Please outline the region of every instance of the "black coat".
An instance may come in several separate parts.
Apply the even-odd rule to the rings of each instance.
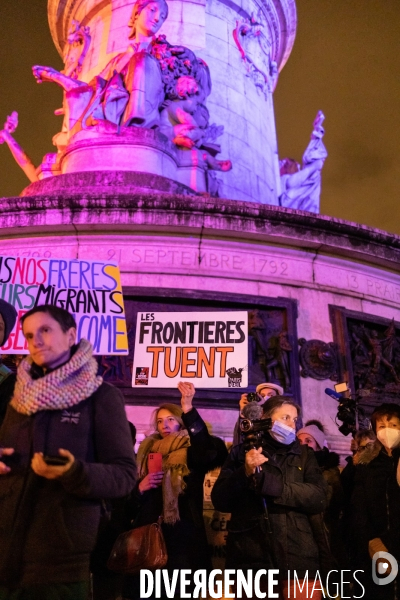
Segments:
[[[185,477],[186,487],[183,494],[179,496],[178,504],[180,517],[180,521],[173,525],[162,524],[167,547],[168,557],[167,569],[184,568],[192,569],[209,568],[211,565],[203,516],[203,485],[205,474],[209,471],[223,464],[227,456],[226,447],[222,439],[210,435],[203,420],[195,408],[187,413],[182,414],[182,419],[190,437],[190,445],[187,450],[187,465],[190,471],[189,475]],[[136,527],[156,522],[163,510],[162,488],[158,487],[135,495],[139,505],[134,525]]]
[[[375,586],[370,577],[372,562],[368,550],[369,541],[376,538],[380,538],[390,554],[400,563],[400,488],[396,479],[396,471],[400,453],[399,449],[393,450],[393,455],[389,456],[383,448],[376,456],[367,462],[366,454],[362,455],[364,464],[358,464],[355,468],[355,478],[354,489],[351,501],[351,515],[354,541],[356,553],[355,562],[355,568],[364,569],[367,575],[365,581],[367,590],[365,598],[377,599],[382,597],[388,600],[400,597],[398,590],[400,582],[398,577],[394,583],[383,586]]]
[[[16,376],[14,373],[10,373],[10,374],[0,385],[0,428],[3,421],[6,413],[7,407],[13,395],[15,385],[16,381]]]
[[[135,485],[136,468],[130,433],[125,413],[123,395],[110,384],[104,383],[90,397],[68,410],[45,410],[30,416],[22,415],[9,406],[0,433],[0,446],[15,448],[15,454],[6,458],[12,472],[0,477],[0,586],[14,584],[25,585],[81,581],[87,579],[90,553],[94,546],[98,527],[102,499],[120,497],[128,494]],[[71,469],[58,479],[50,480],[37,476],[29,466],[34,452],[57,455],[59,447],[67,449],[76,457]]]
[[[313,535],[308,515],[320,513],[326,508],[327,498],[327,487],[316,461],[313,451],[307,447],[302,450],[297,440],[289,446],[280,444],[265,433],[263,445],[263,453],[270,460],[262,465],[260,473],[247,477],[245,471],[245,452],[243,444],[233,447],[229,456],[212,491],[212,502],[217,510],[231,513],[227,543],[227,556],[226,567],[236,569],[257,569],[274,567],[280,569],[282,573],[295,569],[300,577],[307,569],[310,575],[319,568],[319,550]],[[272,536],[268,535],[262,498],[266,499],[272,530]],[[306,453],[304,461],[302,452]]]

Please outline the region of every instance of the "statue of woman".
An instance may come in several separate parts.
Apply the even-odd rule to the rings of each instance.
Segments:
[[[207,170],[229,171],[233,164],[228,160],[217,160],[216,156],[221,150],[215,139],[223,133],[223,127],[209,123],[209,112],[204,102],[211,92],[211,78],[208,65],[188,48],[170,44],[164,35],[155,36],[168,16],[168,7],[165,0],[136,0],[129,23],[131,43],[125,51],[115,56],[91,82],[86,83],[67,75],[67,71],[59,72],[49,67],[35,66],[32,71],[38,82],[54,81],[65,90],[64,110],[66,126],[61,134],[55,136],[54,141],[61,151],[80,130],[91,130],[96,132],[119,133],[120,128],[138,127],[149,128],[159,128],[179,149],[191,149],[195,147],[199,150],[201,159]],[[209,175],[210,182],[216,179]]]
[[[117,126],[129,126],[156,127],[159,122],[159,109],[164,99],[164,89],[159,62],[150,52],[154,37],[168,16],[168,7],[165,0],[136,0],[129,24],[131,30],[130,37],[132,41],[127,50],[113,58],[101,73],[88,84],[70,77],[50,67],[34,66],[33,73],[38,82],[53,81],[62,87],[66,93],[69,116],[69,132],[85,129],[104,120],[112,123]]]
[[[168,7],[165,0],[137,0],[133,8],[131,18],[128,24],[131,29],[129,37],[132,41],[127,50],[113,58],[99,75],[103,80],[110,81],[116,73],[121,77],[125,88],[129,92],[121,123],[124,127],[133,125],[151,128],[159,124],[159,110],[164,99],[164,89],[159,62],[150,52],[155,36],[168,16]],[[109,116],[106,102],[104,110],[106,118],[110,120]]]
[[[286,158],[280,161],[280,170],[282,189],[282,193],[279,199],[280,206],[313,212],[319,214],[320,208],[321,172],[327,155],[327,151],[322,140],[324,133],[324,129],[322,125],[324,118],[322,111],[319,111],[314,122],[310,142],[303,156],[303,165],[302,169],[294,159]]]

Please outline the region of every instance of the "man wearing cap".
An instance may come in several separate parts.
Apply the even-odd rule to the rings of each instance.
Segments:
[[[284,389],[280,385],[268,382],[260,383],[256,388],[256,392],[260,400],[256,403],[260,406],[264,405],[266,401],[272,397],[282,395],[284,395]],[[241,397],[239,403],[240,415],[238,420],[235,425],[233,436],[233,445],[241,444],[240,423],[240,418],[243,417],[242,412],[244,408],[249,402],[245,392]]]
[[[0,357],[0,427],[4,418],[7,406],[13,394],[16,378],[15,374],[2,363]],[[17,313],[14,307],[4,300],[0,299],[0,348],[5,345],[10,334],[14,327],[17,317]]]
[[[260,402],[262,404],[267,400],[272,397],[278,395],[284,395],[284,389],[280,385],[268,382],[259,384],[256,388],[256,393],[262,398],[264,398],[264,402]]]

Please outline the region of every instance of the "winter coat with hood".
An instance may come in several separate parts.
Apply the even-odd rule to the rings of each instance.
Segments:
[[[231,512],[227,542],[227,555],[226,568],[255,569],[274,567],[283,572],[296,570],[299,577],[303,577],[306,570],[311,576],[319,567],[319,552],[308,515],[319,514],[325,510],[327,502],[327,485],[323,478],[312,450],[306,446],[301,446],[298,440],[289,445],[280,444],[267,433],[263,437],[263,453],[269,460],[261,466],[261,472],[249,477],[245,473],[245,448],[243,444],[233,447],[214,486],[212,493],[212,501],[216,509],[225,512]],[[263,502],[263,497],[266,501],[273,535],[268,535]]]
[[[91,396],[67,410],[42,410],[30,416],[18,413],[10,404],[0,431],[0,446],[16,448],[12,456],[3,458],[11,468],[10,474],[0,476],[0,586],[28,586],[36,584],[67,583],[87,580],[89,573],[89,557],[95,543],[103,498],[117,498],[128,494],[135,487],[136,469],[130,433],[125,413],[123,395],[111,385],[103,383]],[[75,461],[69,470],[59,478],[52,480],[37,476],[30,466],[33,453],[40,452],[51,455],[58,455],[58,448],[66,448],[74,455]]]

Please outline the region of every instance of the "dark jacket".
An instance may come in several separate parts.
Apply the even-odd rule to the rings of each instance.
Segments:
[[[110,384],[103,383],[93,395],[68,410],[42,411],[30,416],[19,414],[9,405],[0,433],[0,446],[15,448],[15,453],[7,459],[11,472],[0,477],[0,585],[73,582],[87,579],[90,553],[95,543],[100,513],[101,499],[121,497],[128,494],[135,485],[136,469],[130,433],[126,419],[122,394]],[[70,470],[58,479],[50,480],[37,476],[29,466],[33,452],[57,455],[59,448],[68,449],[76,459]]]
[[[233,447],[229,456],[212,491],[212,502],[217,511],[232,512],[227,543],[227,558],[226,567],[236,569],[257,569],[273,567],[278,568],[283,572],[296,569],[299,577],[308,569],[310,575],[319,568],[319,551],[313,535],[308,515],[320,513],[326,508],[327,487],[316,461],[313,451],[307,447],[302,448],[297,440],[288,446],[277,442],[268,434],[264,434],[263,453],[270,460],[262,465],[260,473],[247,477],[245,471],[245,452],[243,444]],[[263,505],[263,497],[266,501],[273,535],[268,535],[268,526]],[[302,452],[306,453],[306,460],[302,459]]]
[[[354,488],[354,482],[356,469],[355,465],[353,461],[353,456],[349,456],[345,458],[346,462],[346,465],[341,472],[340,477],[341,482],[344,496],[345,509],[347,509],[350,503]]]
[[[340,458],[338,454],[330,451],[326,448],[321,451],[315,452],[317,462],[322,471],[323,476],[328,485],[328,506],[325,512],[325,517],[327,522],[335,523],[339,517],[343,506],[344,496],[340,476],[340,470],[339,468]]]
[[[362,546],[360,550],[360,555],[368,556],[368,543],[371,539],[380,538],[391,554],[400,562],[400,488],[396,479],[396,471],[399,458],[399,450],[393,450],[393,455],[389,457],[383,447],[378,454],[370,460],[363,456],[364,463],[356,466],[355,484],[351,502],[353,510],[353,516],[358,544]]]
[[[345,547],[343,539],[343,530],[342,513],[344,505],[344,494],[341,482],[339,466],[340,459],[337,453],[329,451],[327,447],[323,449],[315,452],[317,462],[322,471],[322,474],[328,486],[328,505],[324,515],[324,522],[328,532],[331,551],[338,565],[343,569],[348,568],[347,562],[345,556]]]
[[[351,501],[351,512],[356,552],[355,564],[358,569],[364,569],[367,575],[366,584],[367,591],[366,598],[379,598],[383,597],[388,600],[395,598],[400,598],[398,577],[394,583],[383,586],[374,586],[370,578],[372,561],[369,555],[368,548],[369,541],[376,538],[380,538],[390,554],[394,556],[396,560],[400,563],[400,488],[396,479],[396,471],[400,453],[399,449],[392,450],[393,455],[389,456],[384,448],[377,441],[371,451],[367,451],[363,454],[362,461],[355,468],[355,478],[354,489]]]
[[[198,569],[211,567],[203,516],[203,487],[204,477],[207,472],[223,464],[227,456],[227,452],[224,442],[219,438],[210,435],[203,420],[195,408],[181,416],[190,438],[190,445],[187,451],[187,465],[190,471],[189,475],[185,477],[186,488],[178,501],[180,521],[173,525],[162,525],[168,553],[168,561],[167,568],[183,568]],[[136,494],[139,504],[137,516],[134,525],[137,527],[155,522],[162,513],[163,507],[162,488],[158,487],[140,494]]]
[[[351,499],[353,494],[356,471],[356,467],[353,456],[349,456],[345,459],[347,464],[341,472],[340,476],[343,492],[344,500],[343,504],[342,523],[343,538],[345,547],[345,558],[349,567],[357,568],[355,561],[355,555],[356,547],[354,541],[354,525],[352,517]]]
[[[16,381],[16,376],[14,373],[10,373],[10,375],[0,383],[0,428],[3,421],[6,413],[7,407],[13,395],[15,385]]]

